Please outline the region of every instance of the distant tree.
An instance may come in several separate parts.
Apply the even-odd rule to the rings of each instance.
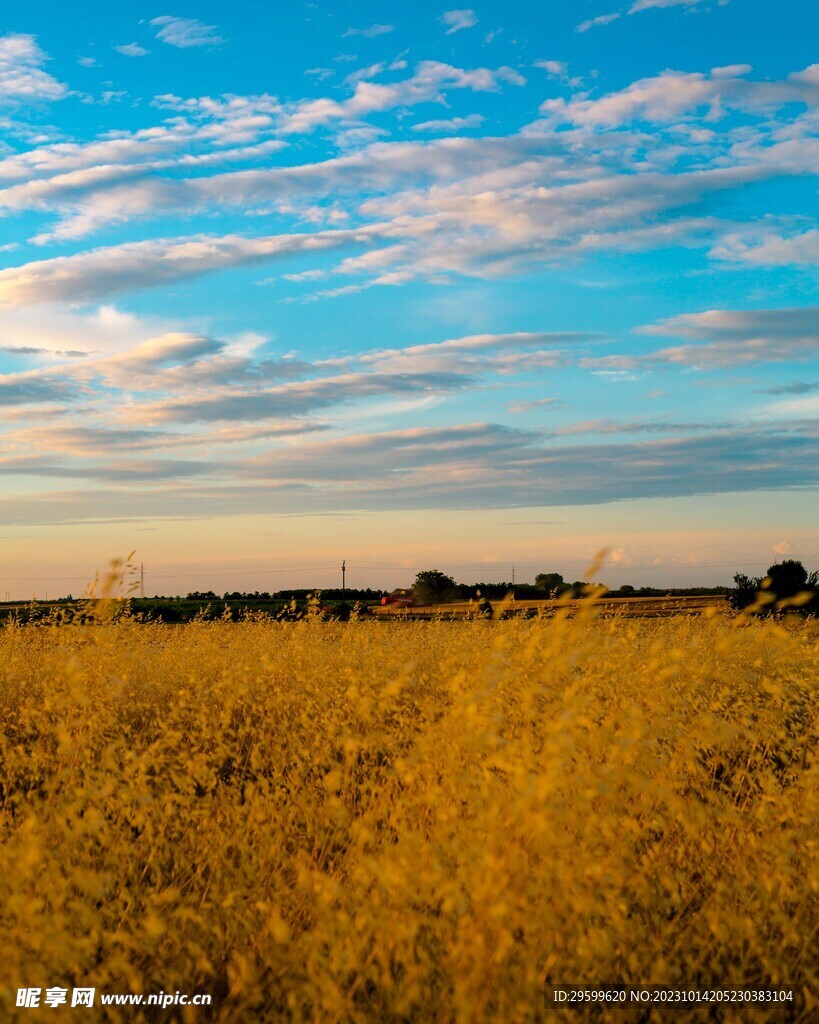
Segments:
[[[626,595],[631,596],[636,592],[634,585],[625,584],[619,587],[619,591],[621,595]]]
[[[770,566],[767,571],[767,577],[770,581],[770,590],[780,599],[789,597],[816,588],[818,574],[815,572],[809,575],[801,561],[790,559]]]
[[[442,601],[454,591],[457,586],[453,578],[436,569],[422,571],[417,574],[413,588],[415,599],[418,604],[432,604]]]
[[[555,572],[549,573],[540,573],[535,576],[535,586],[544,590],[551,591],[559,587],[564,583],[564,579],[562,575]]]
[[[737,609],[745,608],[755,602],[762,583],[761,578],[749,576],[743,573],[737,573],[733,576],[735,587],[728,593],[728,601],[731,606]]]
[[[769,566],[765,577],[751,577],[743,573],[738,573],[733,576],[735,586],[728,594],[728,602],[733,608],[741,609],[757,604],[760,592],[768,594],[780,601],[805,593],[813,593],[813,598],[801,607],[808,614],[819,614],[819,572],[808,573],[803,564],[796,560],[787,560]],[[762,606],[765,611],[776,610],[776,604]]]

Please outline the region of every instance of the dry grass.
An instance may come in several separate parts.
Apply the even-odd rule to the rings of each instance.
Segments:
[[[552,621],[436,623],[200,623],[178,628],[129,623],[1,629],[0,917],[3,959],[0,1017],[57,1021],[62,1010],[14,1010],[17,985],[88,985],[107,992],[211,991],[219,1021],[516,1022],[565,1019],[544,1006],[544,983],[632,982],[692,986],[781,986],[816,992],[818,794],[815,627],[708,618],[641,622],[556,616]],[[66,1010],[68,1018],[142,1021],[139,1010]],[[565,1015],[567,1020],[638,1020],[634,1010]],[[205,1013],[168,1009],[162,1020],[203,1020]],[[743,1019],[776,1020],[768,1006]],[[704,1019],[673,1010],[674,1020]]]

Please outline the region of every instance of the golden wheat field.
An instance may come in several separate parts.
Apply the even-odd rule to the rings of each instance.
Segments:
[[[819,873],[815,625],[754,622],[720,615],[645,621],[598,617],[506,622],[195,623],[177,627],[132,622],[4,627],[0,632],[2,750],[0,879],[1,1019],[142,1021],[457,1022],[732,1020],[816,1020]],[[797,1002],[727,1009],[649,1007],[554,1009],[544,1002],[550,985],[613,983],[793,989]],[[212,1008],[15,1008],[15,993],[22,986],[94,986],[98,992],[211,993]]]

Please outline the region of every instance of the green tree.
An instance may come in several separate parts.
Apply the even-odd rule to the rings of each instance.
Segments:
[[[760,592],[768,595],[769,606],[765,602],[760,610],[764,613],[777,610],[777,602],[805,593],[813,594],[812,598],[800,607],[802,612],[814,615],[819,613],[819,572],[808,573],[801,561],[791,559],[769,566],[765,578],[749,576],[743,573],[733,575],[735,586],[728,594],[728,601],[732,607],[740,609],[757,604]]]
[[[417,574],[413,588],[414,597],[417,603],[422,605],[431,604],[442,601],[454,591],[457,586],[454,579],[437,569],[421,571]]]
[[[548,591],[552,591],[560,587],[564,584],[564,579],[562,575],[555,572],[549,573],[540,573],[535,576],[535,586]]]
[[[770,590],[780,599],[790,597],[816,588],[818,574],[814,572],[810,576],[801,561],[790,559],[777,563],[770,566],[767,571],[767,576],[770,581]]]
[[[742,609],[754,603],[761,585],[761,578],[750,577],[743,573],[737,573],[733,576],[735,587],[728,593],[728,601],[731,606],[737,609]]]

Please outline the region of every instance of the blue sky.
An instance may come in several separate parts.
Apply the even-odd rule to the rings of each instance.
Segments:
[[[642,0],[578,3],[446,5],[196,3],[128,9],[35,1],[3,15],[0,24],[0,544],[15,588],[39,589],[50,571],[68,577],[136,536],[162,590],[203,565],[247,571],[256,557],[319,566],[346,551],[388,584],[419,563],[538,566],[571,569],[601,544],[613,548],[612,581],[724,579],[726,560],[752,566],[786,554],[819,559],[819,536],[810,515],[819,481],[819,316],[817,309],[819,126],[819,12],[806,0]]]

